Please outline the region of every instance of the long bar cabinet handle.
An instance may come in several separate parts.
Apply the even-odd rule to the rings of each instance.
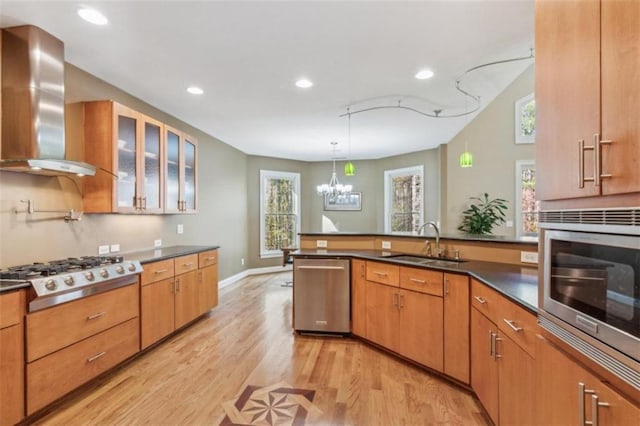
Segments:
[[[475,299],[481,304],[485,304],[488,302],[485,299],[479,296],[474,296],[474,300]]]
[[[194,265],[194,262],[186,262],[188,263],[183,263],[183,266],[186,267]]]
[[[447,278],[445,278],[444,281],[444,294],[445,296],[448,295],[449,291],[449,282]]]
[[[524,329],[521,327],[519,327],[514,324],[516,322],[513,320],[503,319],[506,324],[510,326],[515,332],[520,332]]]
[[[490,357],[494,358],[494,352],[495,348],[494,343],[494,334],[490,329],[489,332],[489,349]]]
[[[586,426],[587,424],[585,421],[585,394],[595,394],[595,390],[586,389],[585,384],[579,381],[578,386],[578,422],[579,426]]]
[[[601,179],[613,177],[611,174],[602,174],[602,145],[612,144],[614,142],[611,140],[601,140],[600,136],[597,132],[595,135],[594,133],[595,157],[596,165],[595,182],[596,186],[601,186]]]
[[[425,280],[421,279],[414,278],[410,278],[410,281],[421,284],[425,284],[426,282]]]
[[[373,271],[374,274],[380,276],[387,276],[389,275],[385,272]]]
[[[393,293],[393,307],[399,308],[399,302],[398,304],[399,294],[397,293]]]
[[[104,351],[95,355],[88,358],[87,357],[87,362],[91,363],[104,356],[107,353]]]
[[[106,312],[100,312],[87,316],[87,320],[93,320],[103,316],[106,315]]]
[[[592,416],[591,425],[594,426],[598,426],[599,424],[599,408],[602,407],[609,407],[610,405],[609,403],[603,402],[599,402],[599,397],[596,395],[594,393],[591,397],[591,401],[592,405],[591,407],[592,411]]]
[[[205,260],[211,261],[216,259],[216,257],[214,256],[209,256],[211,257],[207,257]]]
[[[399,304],[399,308],[403,308],[404,306],[404,296],[405,295],[401,294],[399,296],[400,303]]]
[[[578,151],[579,153],[578,158],[578,164],[579,184],[579,188],[584,188],[584,140],[582,139],[578,141]]]
[[[163,273],[168,272],[168,269],[160,269],[155,271],[154,270],[154,274],[159,274]]]
[[[494,343],[494,347],[493,354],[494,360],[497,360],[498,358],[502,358],[502,355],[498,354],[497,349],[497,343],[498,341],[502,341],[503,339],[499,337],[497,333],[494,333],[493,337]]]

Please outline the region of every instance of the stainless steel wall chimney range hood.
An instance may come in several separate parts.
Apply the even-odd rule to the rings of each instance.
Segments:
[[[18,171],[52,176],[69,174],[82,175],[95,175],[95,167],[87,163],[65,160],[64,102],[64,45],[61,41],[39,28],[32,26],[19,26],[2,30],[2,157],[0,161],[0,170]]]

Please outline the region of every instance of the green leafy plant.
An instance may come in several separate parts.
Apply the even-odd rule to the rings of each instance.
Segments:
[[[484,193],[484,197],[470,197],[471,202],[470,207],[462,212],[463,219],[461,224],[457,229],[469,234],[486,235],[491,233],[494,226],[499,225],[505,222],[505,212],[507,209],[507,201],[500,198],[489,200],[488,193]]]

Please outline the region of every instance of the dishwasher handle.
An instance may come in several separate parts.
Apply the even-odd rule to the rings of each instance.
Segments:
[[[296,269],[305,270],[344,270],[346,269],[342,266],[312,266],[300,265],[302,266],[297,266]]]

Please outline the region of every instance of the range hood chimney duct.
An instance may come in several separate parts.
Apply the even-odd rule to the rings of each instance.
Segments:
[[[61,41],[38,27],[28,25],[2,29],[2,138],[0,170],[18,171],[52,176],[70,174],[81,175],[95,175],[95,167],[87,163],[65,160],[64,99],[64,45]]]

